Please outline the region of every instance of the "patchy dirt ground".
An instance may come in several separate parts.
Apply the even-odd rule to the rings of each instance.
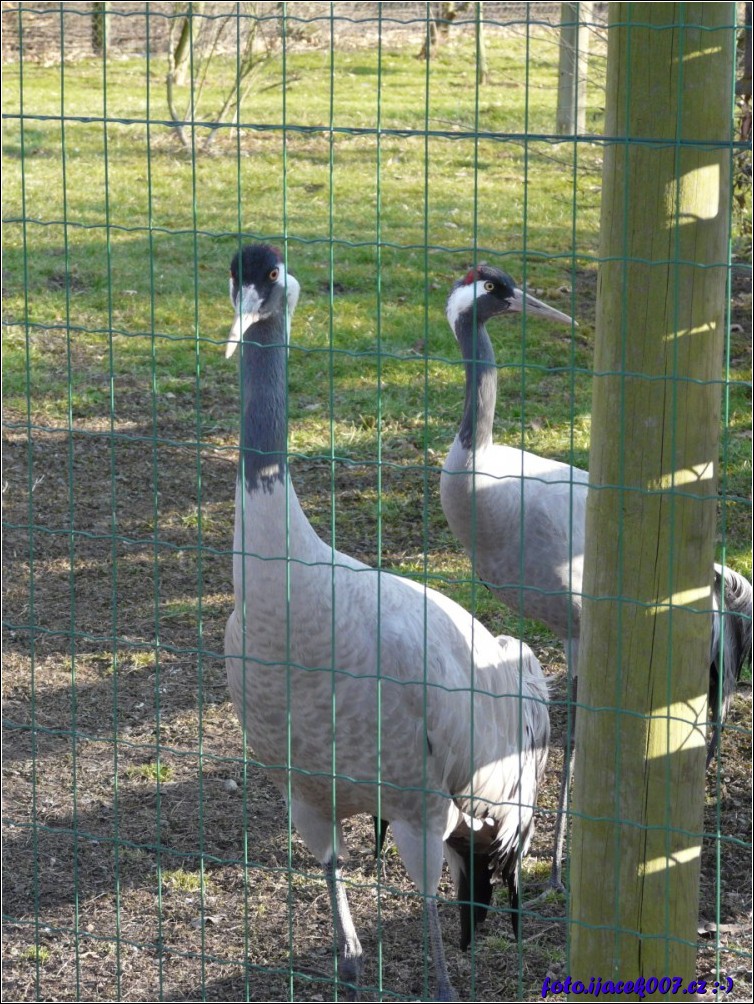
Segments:
[[[227,693],[221,654],[225,621],[231,607],[230,556],[235,453],[230,442],[196,446],[196,427],[179,415],[152,432],[146,395],[122,393],[115,425],[82,419],[73,434],[35,427],[30,440],[23,416],[6,414],[4,574],[4,999],[16,1001],[334,1000],[333,954],[327,894],[316,864],[288,825],[279,795],[247,754]],[[735,701],[718,777],[708,776],[699,941],[699,976],[714,978],[716,967],[735,982],[729,1000],[751,998],[751,686],[743,684]],[[366,956],[364,1000],[427,998],[429,971],[419,902],[393,849],[379,886],[372,855],[371,821],[357,818],[350,826],[349,897]],[[539,905],[525,923],[522,947],[516,948],[505,913],[491,917],[472,956],[457,951],[457,916],[450,905],[441,909],[453,979],[469,1000],[538,999],[543,978],[568,974],[566,904],[552,899]],[[544,887],[562,755],[564,664],[559,646],[540,642],[536,649],[553,682],[553,744],[533,852],[526,864],[525,893],[531,898]],[[329,474],[323,464],[298,463],[294,475],[302,499],[315,518],[329,506]],[[388,562],[422,550],[422,526],[408,514],[385,527],[382,541]],[[340,546],[371,562],[375,538],[372,512],[346,524]],[[335,476],[339,499],[349,509],[374,472],[342,467]],[[417,508],[423,504],[422,485],[412,473],[386,467],[382,488],[415,494]],[[440,895],[452,896],[447,878]]]

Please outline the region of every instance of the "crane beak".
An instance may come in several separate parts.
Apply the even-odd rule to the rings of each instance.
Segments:
[[[513,297],[509,302],[508,310],[523,313],[529,316],[537,317],[569,326],[579,326],[576,322],[568,315],[548,305],[520,289],[516,288]]]
[[[243,287],[241,294],[236,301],[236,317],[229,334],[225,352],[226,360],[232,357],[246,330],[259,320],[262,302],[254,286]]]

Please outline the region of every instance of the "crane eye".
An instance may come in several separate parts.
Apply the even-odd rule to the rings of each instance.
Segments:
[[[495,284],[491,281],[486,281],[484,284],[484,288],[486,292],[493,292],[495,288]]]
[[[273,268],[270,272],[268,277],[271,282],[276,282],[278,278],[280,273],[278,268]]]

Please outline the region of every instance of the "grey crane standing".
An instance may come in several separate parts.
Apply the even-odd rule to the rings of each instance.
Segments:
[[[752,586],[743,576],[729,568],[715,564],[712,598],[713,611],[710,650],[710,680],[708,703],[713,722],[706,763],[708,768],[718,748],[721,728],[727,719],[733,697],[743,668],[752,661]]]
[[[491,901],[469,888],[471,874],[507,880],[514,910],[518,909],[517,869],[532,835],[537,788],[545,765],[549,732],[546,686],[541,667],[528,647],[514,638],[497,639],[457,604],[414,581],[372,569],[323,543],[306,518],[289,477],[287,458],[287,343],[300,287],[276,250],[263,244],[244,247],[231,263],[230,294],[236,314],[227,353],[241,343],[242,422],[234,539],[235,606],[226,626],[225,653],[230,693],[255,753],[287,801],[293,824],[324,869],[329,887],[338,946],[338,977],[353,996],[359,981],[362,952],[349,909],[340,863],[347,854],[340,822],[356,813],[378,814],[390,821],[405,869],[423,894],[439,1000],[456,1000],[446,965],[436,899],[444,853],[459,893],[463,923],[469,931]]]
[[[465,405],[460,427],[443,467],[441,478],[441,503],[450,527],[474,562],[476,574],[510,609],[545,623],[564,642],[574,704],[577,684],[588,472],[505,445],[494,444],[492,436],[497,392],[497,372],[494,350],[485,324],[494,316],[518,313],[570,325],[573,319],[518,289],[510,276],[493,267],[481,264],[453,285],[445,310],[466,365]],[[752,658],[752,587],[744,577],[715,565],[710,663],[710,707],[716,711],[721,680],[723,721],[743,665]],[[566,754],[561,782],[551,884],[562,889],[561,871],[571,758]],[[708,762],[717,743],[718,727],[713,729]]]

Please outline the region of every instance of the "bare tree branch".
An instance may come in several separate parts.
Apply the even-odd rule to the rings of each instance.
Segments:
[[[251,91],[261,69],[275,55],[274,40],[267,37],[257,17],[257,3],[243,4],[245,16],[240,19],[234,14],[212,19],[212,31],[207,31],[206,22],[200,15],[205,4],[189,3],[184,5],[184,17],[170,21],[166,86],[167,102],[175,133],[186,151],[193,146],[185,123],[192,123],[192,133],[198,125],[207,132],[200,149],[208,151],[221,126],[238,122],[241,105]],[[237,20],[237,70],[215,114],[201,113],[206,83],[211,79],[216,83],[219,74],[213,71],[223,50],[221,43],[229,28]],[[189,89],[185,111],[182,116],[178,110],[178,87],[187,85]],[[197,45],[201,34],[202,46]]]

